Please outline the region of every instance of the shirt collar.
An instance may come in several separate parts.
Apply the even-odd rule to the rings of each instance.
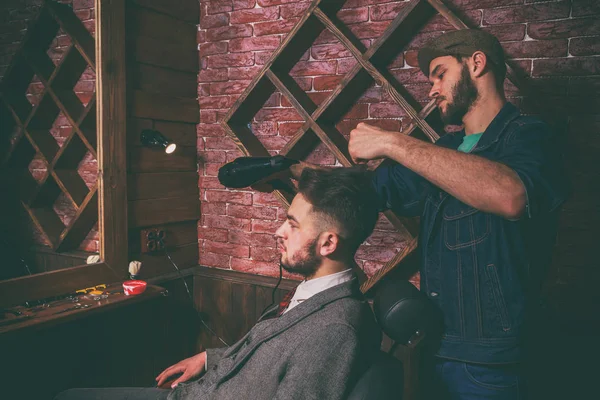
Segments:
[[[351,280],[354,276],[352,269],[349,268],[345,270],[310,280],[301,282],[296,289],[294,296],[294,298],[299,300],[302,299],[304,300],[320,292],[343,283]]]

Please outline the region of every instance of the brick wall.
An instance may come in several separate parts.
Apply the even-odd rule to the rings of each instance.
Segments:
[[[594,239],[600,235],[599,172],[593,160],[600,147],[598,93],[600,86],[600,3],[594,0],[555,1],[515,0],[446,0],[446,4],[471,27],[479,27],[498,36],[513,66],[530,80],[534,95],[527,98],[510,83],[505,84],[508,98],[529,113],[543,113],[560,133],[564,141],[569,171],[574,180],[575,193],[565,206],[550,286],[560,294],[565,287],[581,288],[599,279],[598,262],[592,253]],[[198,34],[201,63],[199,78],[199,98],[201,109],[201,122],[198,126],[199,153],[201,158],[200,187],[203,214],[199,229],[200,261],[203,265],[269,275],[277,275],[277,255],[271,235],[283,220],[284,212],[273,196],[248,190],[230,191],[220,186],[216,177],[219,166],[241,155],[232,141],[226,137],[218,123],[309,5],[309,1],[267,0],[201,0],[201,19]],[[326,97],[354,63],[348,51],[330,34],[323,33],[292,71],[293,77],[317,104]],[[379,36],[387,25],[408,2],[380,0],[349,0],[337,15],[366,46]],[[301,119],[282,95],[277,93],[270,98],[253,123],[254,132],[271,153],[277,153],[301,124]],[[438,15],[429,22],[390,66],[390,71],[421,104],[425,101],[429,88],[425,78],[416,67],[416,51],[424,42],[452,28]],[[406,124],[403,111],[374,84],[337,127],[345,135],[361,120],[390,129],[401,130]],[[404,246],[404,241],[385,220],[381,220],[374,234],[359,251],[357,258],[369,276]],[[324,148],[318,147],[308,160],[327,165],[335,165],[337,160]]]
[[[44,3],[40,0],[7,0],[0,5],[0,80],[1,80],[15,53],[19,48],[26,32],[29,23],[36,18],[39,8]],[[61,2],[72,6],[77,16],[81,19],[88,30],[93,34],[95,29],[94,0],[70,0]],[[95,90],[95,73],[88,68],[75,86],[75,91],[84,105],[88,103]],[[78,170],[89,188],[95,184],[97,176],[97,161],[89,152],[80,165]],[[61,29],[51,45],[48,54],[57,66],[71,43],[69,39]],[[56,120],[51,131],[60,146],[62,145],[72,129],[65,116],[61,113]],[[72,219],[76,212],[71,203],[65,196],[61,194],[55,204],[55,210],[66,225]],[[39,102],[44,86],[35,76],[27,91],[27,98],[34,106]],[[98,242],[99,236],[95,226],[80,247],[82,251],[99,252]],[[47,173],[44,162],[38,158],[33,160],[29,167],[30,171],[36,180],[41,181]],[[44,244],[44,240],[40,232],[34,231],[33,240],[38,243]]]

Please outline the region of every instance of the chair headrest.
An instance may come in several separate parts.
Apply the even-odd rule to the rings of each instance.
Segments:
[[[381,282],[374,296],[373,307],[376,318],[381,328],[385,334],[395,341],[404,344],[418,331],[426,332],[435,324],[436,318],[435,307],[423,292],[421,292],[409,282],[404,280],[386,280],[385,282]]]

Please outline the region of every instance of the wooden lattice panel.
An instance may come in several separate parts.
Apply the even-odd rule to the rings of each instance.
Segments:
[[[17,190],[19,199],[34,223],[54,250],[61,251],[77,248],[98,220],[97,186],[88,187],[78,172],[78,166],[89,152],[96,159],[96,121],[95,96],[85,106],[75,93],[74,87],[86,69],[95,70],[95,41],[69,6],[47,0],[34,23],[30,26],[21,47],[5,75],[0,88],[0,135],[5,146],[0,153],[0,167],[5,178],[9,177],[10,183],[4,181],[2,190]],[[71,43],[57,66],[46,53],[60,29],[69,37]],[[61,147],[50,131],[55,121],[62,114],[72,128]],[[75,214],[66,225],[52,207],[62,193],[70,205]],[[27,90],[35,75],[44,86],[38,104],[32,107],[26,96]],[[39,182],[30,173],[29,166],[34,158],[41,160],[47,170]]]
[[[380,37],[367,49],[336,16],[346,0],[314,0],[305,13],[223,119],[222,126],[244,154],[251,156],[269,156],[268,152],[250,129],[250,122],[273,93],[278,90],[285,96],[305,122],[280,153],[294,159],[305,159],[318,141],[322,142],[335,156],[343,166],[351,166],[352,162],[347,149],[347,141],[336,127],[336,123],[354,106],[363,93],[375,82],[407,113],[410,123],[403,131],[405,135],[419,130],[434,143],[440,136],[425,120],[436,107],[433,100],[423,107],[413,100],[408,92],[390,73],[386,68],[400,53],[424,24],[439,11],[456,29],[466,29],[466,25],[438,0],[414,0],[402,9]],[[291,69],[326,28],[345,46],[357,62],[337,86],[331,95],[317,106],[289,74]],[[407,239],[407,246],[366,282],[361,289],[365,292],[416,248],[417,226],[415,222],[398,216],[391,211],[386,211],[385,216]],[[293,196],[292,186],[283,181],[275,193],[287,208]]]

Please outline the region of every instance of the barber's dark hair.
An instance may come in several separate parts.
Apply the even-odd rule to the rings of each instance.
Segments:
[[[341,230],[340,234],[345,240],[350,250],[355,251],[366,238],[372,233],[378,217],[378,211],[375,191],[372,185],[372,173],[362,167],[353,167],[349,168],[337,168],[322,170],[308,168],[304,169],[298,183],[298,191],[313,206],[313,210],[330,218],[338,225]]]

